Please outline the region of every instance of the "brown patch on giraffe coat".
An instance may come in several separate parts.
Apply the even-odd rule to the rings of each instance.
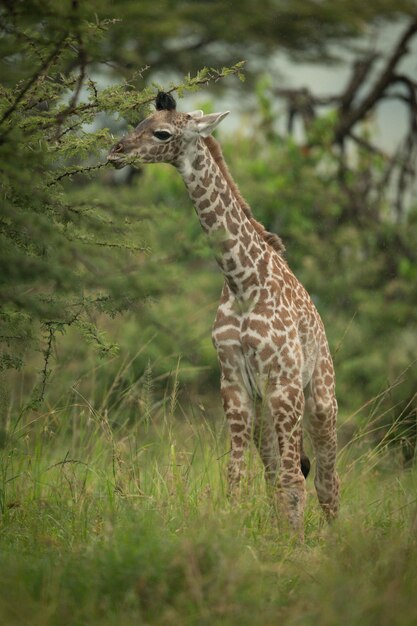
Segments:
[[[332,385],[333,381],[332,375],[331,377],[330,374],[326,374],[324,377],[324,384],[329,387]]]
[[[227,207],[231,204],[232,198],[230,191],[227,188],[226,190],[221,192],[220,195],[221,199],[223,202],[225,207]]]
[[[214,210],[219,217],[223,216],[223,207],[221,203],[219,202],[214,206]]]
[[[283,290],[283,294],[288,301],[289,302],[291,301],[292,297],[292,289],[287,284]]]
[[[224,189],[225,185],[223,180],[221,176],[217,175],[215,177],[215,186],[218,191],[218,193],[222,190]]]
[[[257,254],[261,253],[261,251],[258,245],[252,242],[247,252],[252,258],[256,256]]]
[[[226,280],[231,291],[236,294],[239,292],[239,287],[235,280],[229,275],[230,276],[226,276]]]
[[[217,332],[215,336],[217,341],[219,342],[229,340],[235,340],[239,341],[240,337],[240,333],[238,329],[234,328],[227,328],[227,329],[220,331],[222,332]]]
[[[232,258],[228,259],[227,258],[224,264],[225,269],[227,272],[231,272],[235,270],[236,268],[236,263],[234,259]]]
[[[216,223],[217,219],[216,214],[212,211],[205,213],[203,218],[208,227],[210,228]]]
[[[215,324],[217,326],[230,325],[240,327],[240,321],[235,317],[237,316],[225,314],[220,308],[217,313]]]
[[[254,272],[250,274],[249,274],[241,283],[244,290],[247,291],[251,286],[255,286],[257,282],[257,278],[255,273]]]
[[[289,339],[293,340],[297,337],[297,333],[295,328],[291,328],[288,334]]]
[[[211,178],[210,173],[209,171],[202,176],[200,180],[202,185],[207,189],[209,188],[211,182]]]
[[[263,361],[267,361],[277,352],[268,344],[266,344],[260,352],[260,356]]]
[[[284,458],[281,463],[281,467],[286,470],[290,470],[291,469],[293,464],[293,460],[288,458]]]
[[[236,244],[236,240],[231,238],[229,238],[229,239],[221,241],[221,247],[224,252],[227,252],[233,249]]]
[[[252,330],[256,331],[257,333],[263,337],[268,337],[269,333],[269,326],[266,322],[256,319],[250,319],[248,325],[248,327]]]
[[[205,159],[204,154],[199,154],[201,155],[198,155],[193,164],[193,168],[196,170],[200,170],[204,168],[205,163]]]
[[[321,366],[320,371],[323,373],[327,373],[332,374],[334,369],[332,363],[328,360],[323,360]]]
[[[199,205],[199,209],[203,211],[204,210],[208,208],[211,204],[209,200],[207,199],[200,201]],[[215,214],[214,211],[213,214]]]
[[[237,434],[242,432],[245,431],[246,428],[244,423],[240,422],[231,422],[230,425],[230,429],[232,433],[236,433]]]
[[[257,262],[257,267],[259,279],[260,284],[264,284],[268,274],[268,266],[267,262],[268,261],[263,258],[262,258]]]
[[[247,255],[245,250],[241,244],[239,248],[238,254],[240,263],[241,263],[242,267],[251,267],[253,266],[251,258]]]
[[[228,231],[233,235],[237,235],[239,231],[239,224],[234,221],[229,214],[226,214],[226,222]]]
[[[197,185],[194,191],[193,190],[193,195],[198,199],[205,195],[206,193],[206,189],[198,185]]]
[[[280,315],[280,319],[279,317],[282,326],[286,327],[292,324],[292,318],[290,313],[288,309],[286,308],[282,308],[281,306]]]
[[[249,350],[257,350],[261,344],[262,340],[252,334],[242,331],[240,335],[240,341],[245,353]]]
[[[283,363],[286,368],[292,368],[295,363],[294,359],[290,354],[288,347],[285,344],[280,352],[280,359],[281,357]]]
[[[240,405],[240,398],[239,394],[227,391],[228,392],[223,394],[223,403],[224,409],[226,413],[236,410]]]
[[[271,338],[274,344],[279,350],[284,346],[286,342],[286,338],[284,334],[279,334],[275,332],[274,331]]]

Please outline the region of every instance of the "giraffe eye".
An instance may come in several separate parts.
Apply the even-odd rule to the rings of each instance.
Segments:
[[[160,131],[156,130],[158,131],[154,131],[154,137],[162,141],[166,141],[170,139],[172,136],[170,132],[166,131]]]

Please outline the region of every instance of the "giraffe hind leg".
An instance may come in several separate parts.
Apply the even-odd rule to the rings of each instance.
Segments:
[[[311,439],[316,459],[315,486],[319,502],[328,521],[332,520],[337,516],[339,507],[339,478],[336,470],[337,442],[336,420],[337,414],[337,404],[333,384],[327,387],[322,384],[322,378],[319,370],[313,374],[307,395],[306,402],[307,413],[306,418],[306,426]]]
[[[285,379],[278,379],[269,396],[269,404],[277,436],[280,460],[279,480],[277,482],[277,496],[278,504],[285,514],[293,530],[302,538],[304,533],[304,510],[306,498],[305,479],[302,471],[301,456],[301,448],[302,418],[304,411],[304,396],[302,388],[297,380],[289,381]]]

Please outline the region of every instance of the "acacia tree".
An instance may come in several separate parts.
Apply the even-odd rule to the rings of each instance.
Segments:
[[[325,138],[329,148],[335,148],[335,153],[339,158],[339,180],[346,196],[346,209],[349,217],[358,220],[366,213],[375,215],[375,209],[380,203],[381,198],[389,189],[393,196],[392,208],[396,219],[401,220],[408,191],[414,183],[416,172],[415,162],[417,151],[417,82],[413,74],[400,69],[401,62],[410,52],[411,45],[417,37],[417,19],[413,18],[406,26],[394,46],[383,55],[371,49],[366,50],[360,54],[352,65],[350,78],[341,93],[322,96],[304,87],[293,89],[273,88],[274,96],[286,100],[288,113],[288,133],[292,133],[295,119],[301,119],[306,137],[306,147],[323,141],[323,124],[319,124],[325,110],[331,108],[331,124],[327,120]],[[380,104],[388,100],[397,100],[406,108],[408,115],[408,129],[404,138],[399,138],[394,153],[388,154],[377,147],[364,129],[365,122],[373,115]],[[349,183],[349,149],[353,144],[361,154],[379,158],[379,167],[375,167],[375,159],[369,159],[369,167],[363,169],[363,182],[356,178],[356,186]],[[415,260],[414,252],[409,251],[410,259]]]
[[[1,63],[0,112],[1,205],[0,226],[0,369],[21,368],[25,352],[30,348],[43,351],[44,358],[40,381],[33,402],[42,398],[49,373],[52,350],[56,336],[70,326],[77,326],[86,338],[94,343],[102,355],[112,352],[114,347],[94,323],[94,316],[101,312],[112,316],[139,305],[150,295],[154,295],[160,287],[142,283],[139,268],[142,254],[147,252],[146,243],[141,241],[139,216],[120,202],[109,201],[85,202],[72,199],[71,180],[81,185],[84,177],[106,166],[104,155],[113,141],[110,131],[97,123],[99,116],[115,114],[132,123],[146,114],[155,96],[155,87],[136,89],[142,73],[137,71],[121,83],[99,88],[97,74],[108,60],[103,55],[113,20],[101,19],[94,14],[94,3],[86,6],[76,0],[64,3],[25,0],[21,2],[5,2],[0,13],[2,36],[0,40]],[[219,71],[203,70],[171,88],[180,92],[195,89],[211,80],[239,72],[239,67]]]

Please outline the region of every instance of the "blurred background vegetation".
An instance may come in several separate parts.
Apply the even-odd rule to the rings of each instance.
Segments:
[[[416,443],[417,335],[417,204],[414,193],[417,134],[416,65],[404,65],[417,41],[416,1],[375,0],[371,3],[353,0],[273,0],[230,2],[207,1],[87,0],[3,0],[0,5],[0,147],[1,169],[0,264],[1,414],[5,431],[13,416],[51,406],[68,406],[82,398],[91,405],[108,412],[110,422],[149,416],[173,392],[182,402],[218,410],[218,366],[209,333],[223,282],[178,174],[165,164],[114,173],[105,163],[106,152],[117,137],[149,113],[158,87],[176,91],[180,108],[233,109],[234,124],[221,137],[227,161],[257,219],[284,238],[290,266],[312,295],[325,323],[335,361],[341,417],[350,433],[366,421],[372,424],[372,439],[379,441],[389,433],[401,446],[405,463],[412,460]],[[346,72],[346,83],[339,92],[318,93],[304,85],[285,84],[279,65],[284,58],[288,68],[307,61],[313,68],[340,67]],[[380,105],[387,101],[398,103],[390,123],[403,119],[404,133],[391,132],[392,145],[381,147],[376,121]]]

